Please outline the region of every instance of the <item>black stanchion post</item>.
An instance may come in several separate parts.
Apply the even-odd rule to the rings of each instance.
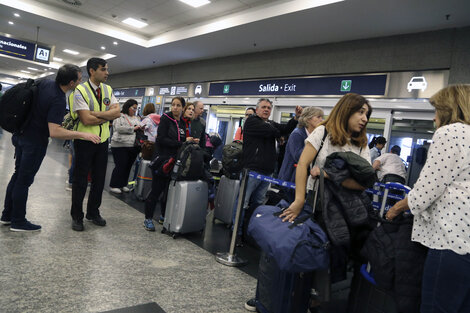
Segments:
[[[243,206],[245,195],[246,187],[246,183],[248,179],[248,169],[244,169],[243,171],[238,200],[235,221],[232,236],[230,248],[228,253],[218,252],[216,255],[216,261],[222,264],[235,267],[240,266],[246,265],[247,261],[237,256],[235,253],[236,238],[238,230],[239,221],[241,217],[241,213]]]

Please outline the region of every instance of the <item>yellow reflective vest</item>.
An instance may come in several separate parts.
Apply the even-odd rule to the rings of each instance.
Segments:
[[[74,93],[80,92],[83,98],[89,107],[90,111],[107,111],[111,103],[111,99],[113,94],[112,88],[108,85],[102,83],[100,84],[101,94],[101,102],[98,100],[95,92],[90,85],[89,80],[77,86],[75,90],[69,96],[69,104],[71,115],[74,120],[78,119],[78,113],[73,111],[73,105]],[[109,122],[104,123],[100,125],[84,125],[80,120],[76,129],[78,131],[95,134],[101,137],[101,143],[105,142],[110,136],[109,127]]]

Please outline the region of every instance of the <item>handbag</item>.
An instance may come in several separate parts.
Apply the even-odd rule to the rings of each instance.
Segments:
[[[144,140],[141,148],[142,158],[145,160],[152,160],[152,158],[155,146],[154,142],[152,142],[148,140]]]
[[[307,204],[293,223],[285,222],[279,217],[285,209],[289,207],[289,203],[282,199],[276,206],[263,205],[258,207],[252,215],[248,228],[248,234],[253,237],[262,250],[269,256],[274,258],[280,270],[291,272],[308,272],[316,270],[325,269],[329,268],[329,245],[328,238],[319,225],[314,222],[313,217],[316,201],[313,202],[313,211],[306,211],[311,207]]]

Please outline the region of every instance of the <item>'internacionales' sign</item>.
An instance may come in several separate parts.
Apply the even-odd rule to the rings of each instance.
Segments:
[[[45,63],[49,63],[51,50],[49,47],[42,46],[38,46],[37,44],[24,41],[8,37],[0,36],[0,54],[2,54],[22,59]]]
[[[342,95],[349,92],[353,92],[363,95],[374,95],[381,96],[385,95],[386,90],[387,78],[387,74],[378,74],[374,75],[338,76],[317,77],[269,80],[243,81],[210,83],[209,96],[256,96],[271,95],[275,96],[308,95]]]

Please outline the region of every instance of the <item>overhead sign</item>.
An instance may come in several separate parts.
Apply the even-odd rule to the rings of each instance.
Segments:
[[[115,97],[119,98],[124,98],[141,97],[145,95],[145,92],[146,88],[129,88],[127,89],[117,89],[113,90],[113,93]]]
[[[354,92],[363,95],[385,95],[386,90],[387,78],[387,74],[378,74],[374,75],[342,76],[317,77],[273,80],[244,81],[215,83],[210,83],[209,96],[234,96],[257,95],[277,95],[281,96],[302,95],[342,95],[348,92]]]
[[[37,45],[35,56],[35,61],[39,62],[48,63],[49,63],[51,54],[51,49],[47,47]]]
[[[191,83],[189,87],[188,96],[198,98],[203,98],[208,96],[209,88],[209,83]]]
[[[171,86],[160,86],[158,95],[167,96],[187,96],[188,94],[189,85],[175,85]]]
[[[49,47],[41,46],[34,43],[24,41],[8,37],[0,36],[0,54],[11,56],[17,58],[34,61],[45,63],[49,63],[51,55],[51,48]]]

